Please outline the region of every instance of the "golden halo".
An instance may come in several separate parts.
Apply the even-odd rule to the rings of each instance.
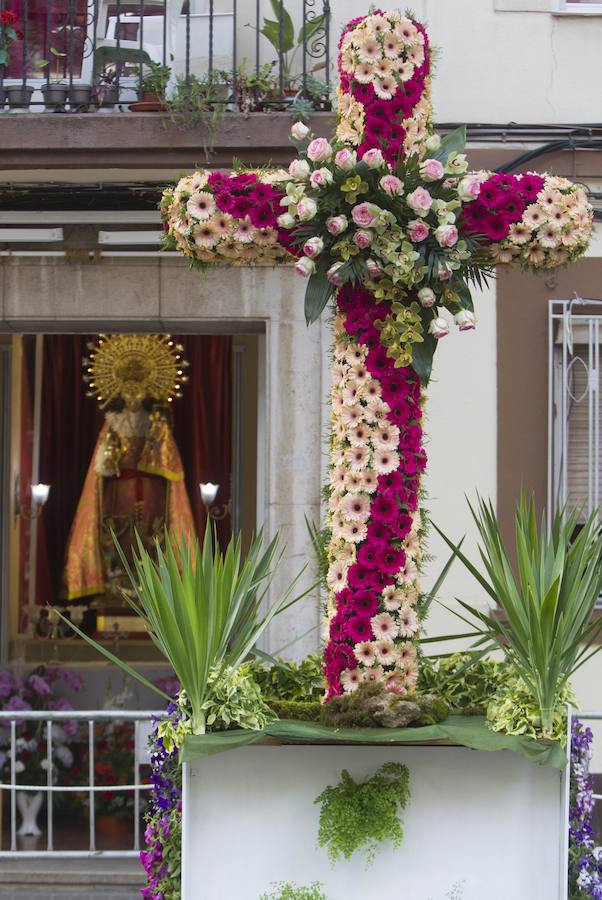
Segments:
[[[112,401],[121,398],[128,408],[138,408],[146,398],[158,403],[171,403],[174,397],[181,397],[181,388],[187,380],[184,370],[188,365],[182,355],[183,347],[175,344],[170,335],[142,334],[99,335],[97,342],[88,344],[90,355],[82,361],[85,371],[84,378],[90,389],[87,395],[96,398],[103,408]]]

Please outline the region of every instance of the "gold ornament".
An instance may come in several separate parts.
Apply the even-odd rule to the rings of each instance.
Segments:
[[[172,403],[174,397],[182,397],[181,388],[188,379],[183,370],[189,365],[182,355],[183,347],[174,343],[170,335],[144,334],[114,334],[110,335],[99,335],[97,342],[88,344],[90,355],[82,361],[85,370],[84,379],[89,387],[88,396],[96,398],[103,408],[116,399],[122,399],[128,409],[138,409],[144,400],[150,400],[158,404]]]

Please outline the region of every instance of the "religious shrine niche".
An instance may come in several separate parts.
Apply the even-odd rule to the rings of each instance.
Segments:
[[[48,641],[47,654],[53,654],[56,640],[80,642],[47,608],[56,605],[89,634],[149,641],[122,595],[129,585],[120,554],[129,562],[136,533],[146,548],[163,539],[166,528],[177,536],[203,534],[208,513],[214,521],[221,542],[226,543],[234,527],[249,536],[255,524],[256,414],[256,345],[250,336],[129,334],[94,335],[75,334],[24,335],[14,338],[13,397],[20,397],[15,423],[16,514],[10,547],[15,649],[24,641]],[[244,422],[234,414],[235,396],[243,383]],[[220,487],[210,503],[202,496],[199,485],[210,482]],[[47,485],[45,503],[36,505],[32,498],[33,485]],[[244,357],[242,375],[234,364],[235,348],[237,358]],[[235,467],[234,456],[243,453],[245,459]],[[14,652],[45,654],[32,648]],[[232,474],[235,468],[241,473],[235,484]],[[70,650],[63,649],[61,658],[68,658]]]

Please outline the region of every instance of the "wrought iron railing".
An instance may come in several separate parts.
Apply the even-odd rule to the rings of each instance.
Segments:
[[[0,731],[5,733],[2,749],[6,755],[6,762],[2,770],[2,775],[8,768],[8,779],[0,777],[0,803],[5,790],[9,795],[8,811],[9,829],[8,849],[0,848],[0,858],[47,857],[137,857],[140,849],[141,796],[153,788],[150,783],[141,781],[141,766],[149,762],[147,749],[148,725],[153,717],[161,714],[148,711],[108,710],[66,711],[19,711],[0,711]],[[129,722],[133,724],[132,766],[133,782],[129,784],[114,784],[100,783],[96,776],[96,724]],[[133,794],[133,828],[131,849],[97,849],[96,799],[99,792],[110,793]],[[80,740],[87,742],[87,780],[80,784],[62,784],[55,765],[55,750],[54,727],[70,719],[83,724],[84,728]],[[57,794],[71,794],[88,795],[88,849],[56,849],[55,844],[55,806],[54,799]],[[18,840],[17,796],[21,792],[28,795],[40,793],[46,800],[45,831],[45,845],[25,850]],[[40,784],[21,783],[18,779],[20,756],[18,748],[19,732],[27,722],[42,728],[42,738],[45,743],[45,766],[41,768]]]
[[[0,110],[75,112],[105,110],[143,103],[134,109],[155,110],[172,103],[180,107],[188,103],[248,112],[287,108],[294,102],[308,109],[329,109],[332,72],[330,62],[330,0],[121,0],[0,0],[0,26],[3,16],[10,28],[0,29],[0,60],[4,43],[8,62],[0,67]]]

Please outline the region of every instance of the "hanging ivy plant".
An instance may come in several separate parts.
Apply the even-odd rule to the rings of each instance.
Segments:
[[[363,850],[369,863],[372,863],[381,844],[389,840],[397,849],[403,841],[402,813],[410,796],[409,785],[409,771],[405,765],[390,762],[384,764],[374,775],[362,782],[356,782],[347,770],[343,770],[341,780],[336,786],[328,786],[313,802],[321,805],[318,840],[319,847],[326,847],[330,859],[333,864],[342,858],[349,859],[357,850]]]

